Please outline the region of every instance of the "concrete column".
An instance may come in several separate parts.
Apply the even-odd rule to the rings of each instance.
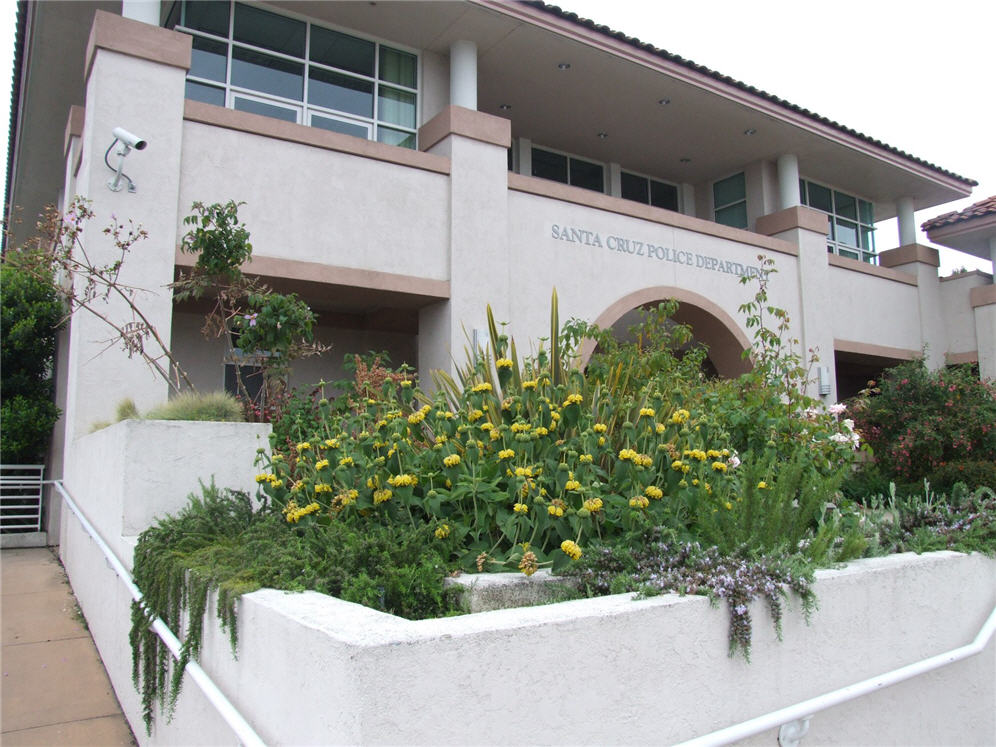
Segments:
[[[122,0],[122,10],[121,14],[123,17],[156,26],[160,26],[160,0]]]
[[[617,197],[622,197],[621,178],[621,164],[609,162],[608,167],[608,194]]]
[[[436,368],[454,373],[454,366],[465,366],[473,330],[487,330],[486,307],[489,303],[497,321],[512,321],[511,276],[508,261],[508,192],[507,149],[511,143],[511,123],[506,119],[451,106],[422,127],[420,139],[427,151],[448,157],[450,161],[449,271],[451,299],[422,309],[419,316],[419,367],[424,385],[431,381],[427,373]]]
[[[917,277],[917,303],[921,336],[921,345],[926,347],[925,361],[929,369],[935,370],[945,366],[948,349],[948,339],[944,324],[944,315],[940,292],[940,281],[938,276],[939,258],[937,249],[914,243],[880,253],[879,258],[880,266],[895,269]]]
[[[681,202],[680,207],[682,214],[694,217],[696,216],[696,210],[695,189],[694,185],[687,183],[680,184]]]
[[[168,285],[173,281],[175,252],[178,239],[178,212],[185,76],[190,63],[191,37],[98,10],[95,15],[88,58],[84,120],[79,145],[81,159],[73,190],[89,199],[95,216],[83,232],[84,248],[93,264],[107,264],[119,258],[118,248],[101,230],[115,219],[127,227],[129,219],[149,233],[124,259],[119,281],[136,289],[135,302],[163,340],[171,340],[172,298]],[[73,441],[88,432],[95,421],[113,419],[117,402],[126,397],[133,399],[141,412],[166,401],[169,386],[137,355],[130,357],[118,343],[108,344],[114,333],[105,322],[83,310],[74,315],[69,333],[69,353],[66,362],[65,440],[67,461],[72,459]],[[123,169],[136,184],[137,192],[111,191],[106,184],[113,174],[104,164],[103,154],[113,140],[113,128],[123,127],[149,142],[146,149],[129,153]],[[128,305],[113,299],[99,309],[121,325],[133,320]]]
[[[992,272],[992,282],[996,285],[996,236],[994,236],[989,238],[990,259],[992,264],[991,274]]]
[[[914,206],[912,198],[906,197],[902,197],[897,200],[897,216],[899,235],[899,242],[900,246],[906,246],[916,243],[916,225],[914,215]]]
[[[517,161],[518,173],[523,175],[532,176],[531,157],[532,143],[530,139],[521,137],[516,140],[515,146],[517,155]]]
[[[830,269],[826,247],[826,215],[816,210],[802,206],[796,206],[759,218],[756,223],[757,232],[791,242],[799,248],[796,279],[799,297],[798,313],[789,309],[793,317],[793,334],[798,337],[804,355],[808,360],[814,353],[818,358],[817,366],[827,366],[830,372],[830,393],[819,395],[819,381],[811,381],[807,388],[807,394],[827,404],[836,402],[837,392],[834,364],[833,308],[835,301],[831,292]],[[815,367],[812,372],[815,378],[817,374]]]
[[[971,289],[970,302],[973,308],[980,378],[984,380],[996,380],[996,285],[986,285]]]
[[[467,40],[459,40],[452,43],[450,47],[450,104],[473,110],[477,110],[477,47],[475,43]]]
[[[777,160],[779,200],[778,209],[783,210],[800,205],[798,160],[796,154],[782,154]]]

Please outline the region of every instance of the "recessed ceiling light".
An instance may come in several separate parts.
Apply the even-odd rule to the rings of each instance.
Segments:
[[[756,134],[757,130],[754,128],[749,128],[745,130],[744,131],[743,135],[750,136]]]
[[[608,137],[608,133],[603,131],[601,131],[597,133],[597,137],[600,139],[605,139]]]
[[[658,100],[658,104],[662,106],[666,106],[666,105],[670,104],[671,100],[670,97],[665,97]]]
[[[499,109],[503,111],[506,111],[511,110],[512,106],[509,104],[504,103],[499,105]]]
[[[557,65],[558,69],[563,70],[567,70],[571,68],[571,63],[567,62],[562,62]]]
[[[681,164],[682,163],[690,163],[692,159],[688,157],[683,157],[679,159]]]

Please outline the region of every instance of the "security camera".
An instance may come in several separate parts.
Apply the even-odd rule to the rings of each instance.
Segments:
[[[112,132],[115,138],[129,147],[137,150],[141,150],[145,149],[147,145],[147,141],[120,127],[115,127]]]

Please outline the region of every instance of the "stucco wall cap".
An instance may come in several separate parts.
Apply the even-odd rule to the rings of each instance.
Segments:
[[[828,216],[820,211],[804,206],[794,206],[760,217],[756,221],[756,232],[770,236],[797,228],[813,231],[825,235],[827,231]]]
[[[879,266],[890,268],[918,262],[931,265],[939,268],[939,254],[936,249],[920,244],[909,244],[893,249],[884,251],[879,254]]]
[[[85,111],[84,107],[76,105],[72,105],[68,114],[64,137],[64,155],[68,154],[72,137],[81,137],[83,130]]]
[[[996,304],[996,284],[992,284],[975,287],[970,290],[970,301],[972,308],[976,308],[989,305]]]
[[[424,151],[429,149],[449,135],[454,134],[507,148],[511,146],[511,122],[507,119],[452,105],[447,107],[419,129],[419,148]]]
[[[105,49],[134,57],[189,70],[191,62],[192,36],[129,19],[98,9],[95,13],[85,56],[85,80],[89,76],[97,49]]]

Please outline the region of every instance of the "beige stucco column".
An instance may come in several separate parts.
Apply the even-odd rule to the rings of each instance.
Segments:
[[[119,282],[136,288],[135,301],[163,339],[169,342],[173,302],[167,286],[173,279],[179,185],[185,75],[190,63],[191,37],[97,10],[86,53],[86,98],[81,131],[69,152],[67,184],[89,201],[96,216],[85,228],[83,240],[87,254],[95,264],[108,264],[120,257],[113,241],[101,230],[115,218],[127,227],[129,219],[149,233],[147,239],[136,243],[123,263]],[[117,343],[107,342],[116,335],[103,321],[82,310],[74,316],[70,330],[65,411],[66,444],[70,449],[73,439],[87,433],[95,421],[112,419],[119,400],[130,396],[142,411],[166,400],[168,385],[137,355],[130,358]],[[146,149],[131,152],[125,159],[123,170],[135,184],[136,191],[108,189],[108,180],[115,176],[104,163],[104,153],[113,141],[113,128],[125,128],[148,142]],[[97,305],[120,325],[132,321],[132,313],[122,301]]]
[[[490,304],[498,321],[510,319],[510,268],[508,262],[508,196],[507,150],[511,143],[511,126],[509,120],[451,105],[420,129],[419,140],[422,150],[447,156],[451,161],[449,212],[449,257],[451,296],[449,300],[421,309],[419,320],[419,366],[425,385],[430,384],[425,374],[434,369],[454,371],[454,361],[461,366],[466,359],[464,350],[474,329],[486,330],[486,305]]]
[[[825,368],[824,377],[830,384],[830,393],[823,395],[819,393],[819,371],[815,368],[812,373],[814,378],[807,389],[807,394],[828,403],[836,402],[837,390],[834,373],[833,302],[826,245],[827,215],[812,208],[797,205],[759,218],[756,223],[757,232],[788,241],[798,247],[797,278],[801,307],[800,318],[794,320],[803,353],[808,358],[815,354],[818,359],[816,365]]]
[[[879,253],[879,264],[883,267],[893,268],[915,276],[917,280],[917,293],[921,346],[925,346],[925,361],[930,369],[938,369],[946,364],[947,343],[946,339],[938,273],[939,255],[936,249],[915,243]]]
[[[974,314],[980,379],[996,380],[996,285],[992,284],[970,289],[970,301]]]

